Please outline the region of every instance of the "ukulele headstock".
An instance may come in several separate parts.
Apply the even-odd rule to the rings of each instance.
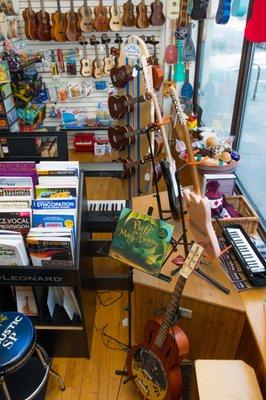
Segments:
[[[196,243],[194,243],[190,251],[179,274],[183,276],[185,279],[189,279],[188,278],[196,267],[204,250],[202,246]]]
[[[155,35],[152,35],[150,38],[150,42],[148,42],[154,46],[158,45],[159,43],[159,41],[157,41]]]
[[[116,33],[115,37],[116,36],[114,43],[115,42],[117,44],[121,45],[123,43],[123,39],[122,38],[119,34],[120,33]]]
[[[101,40],[102,44],[110,43],[111,40],[106,33],[103,33],[101,36]]]
[[[90,43],[93,47],[94,46],[99,44],[99,40],[98,42],[97,39],[95,35],[91,35],[90,39]]]

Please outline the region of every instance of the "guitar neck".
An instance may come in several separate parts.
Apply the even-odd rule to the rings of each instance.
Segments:
[[[142,165],[150,161],[150,160],[148,157],[147,160],[144,156],[144,158],[142,158],[136,161],[129,162],[126,164],[126,168],[133,168],[139,165]]]
[[[175,88],[171,87],[170,89],[171,91],[171,95],[174,105],[175,109],[177,113],[178,119],[180,123],[183,135],[182,135],[185,143],[188,155],[188,161],[191,163],[190,168],[193,183],[194,191],[196,194],[201,195],[201,192],[199,182],[197,168],[195,164],[194,166],[194,156],[191,144],[189,133],[187,126],[186,120],[177,94]]]
[[[114,0],[113,3],[114,9],[117,14],[118,9],[118,5],[117,0]]]
[[[106,57],[109,58],[110,56],[109,45],[107,41],[105,44],[106,53]]]
[[[98,46],[96,42],[94,46],[95,50],[95,59],[97,67],[100,68],[99,63],[99,59]]]
[[[168,307],[165,313],[163,321],[160,327],[154,342],[155,343],[157,347],[162,348],[165,342],[165,340],[170,329],[174,321],[179,308],[179,303],[186,281],[186,280],[181,274],[179,277],[173,293],[172,298]]]
[[[28,0],[28,8],[31,13],[32,11],[32,9],[31,0]]]
[[[123,102],[125,106],[127,106],[141,102],[147,101],[146,100],[146,99],[145,95],[140,95],[142,96],[136,97],[134,98]]]
[[[187,279],[193,271],[197,265],[203,252],[203,247],[195,243],[194,243],[189,253],[181,270],[169,305],[166,310],[163,320],[156,336],[154,343],[158,348],[163,348],[165,341],[170,329],[174,322],[179,308],[179,304],[182,293]]]
[[[137,135],[145,134],[147,132],[148,128],[149,127],[143,127],[145,128],[140,128],[133,131],[130,131],[123,134],[123,137],[126,138],[127,138]]]
[[[62,13],[61,12],[61,5],[60,0],[57,0],[57,8],[58,12]]]
[[[74,1],[72,0],[70,0],[70,9],[71,13],[74,13]]]
[[[84,59],[88,59],[87,51],[86,44],[83,44],[83,57]]]
[[[43,16],[45,16],[45,11],[44,0],[42,0],[40,1],[41,5],[41,11]]]

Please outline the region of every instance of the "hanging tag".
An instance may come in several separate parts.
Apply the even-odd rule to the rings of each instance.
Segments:
[[[134,67],[132,73],[133,78],[137,77],[138,75],[138,71],[136,67]]]
[[[146,173],[144,177],[144,180],[147,182],[151,181],[150,180],[150,174],[148,173]]]

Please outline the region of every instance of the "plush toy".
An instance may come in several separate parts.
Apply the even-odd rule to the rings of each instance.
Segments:
[[[226,199],[224,194],[219,191],[220,185],[218,181],[216,180],[212,180],[207,183],[206,188],[206,192],[205,194],[208,198],[210,202],[212,218],[235,218],[240,216],[238,212],[235,210],[233,206],[228,203]]]

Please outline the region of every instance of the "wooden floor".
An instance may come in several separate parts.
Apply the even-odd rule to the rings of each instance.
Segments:
[[[127,343],[127,327],[123,327],[123,320],[128,314],[123,310],[127,303],[127,293],[123,292],[122,298],[114,304],[108,307],[98,306],[94,333],[93,337],[92,354],[90,360],[78,358],[53,358],[53,368],[60,373],[66,384],[66,390],[61,392],[54,378],[50,378],[46,398],[49,400],[109,400],[134,400],[138,399],[133,384],[121,385],[120,395],[117,397],[120,380],[120,378],[114,374],[117,369],[123,370],[125,364],[126,352],[122,350],[114,342],[107,340],[108,345],[115,348],[115,350],[111,350],[104,345],[101,333],[99,329],[106,326],[104,332],[118,339],[122,342]],[[122,182],[118,179],[106,178],[87,178],[87,195],[88,199],[127,199],[127,182]],[[94,265],[95,273],[115,273],[125,272],[125,267],[120,263],[104,258],[97,258]],[[115,156],[104,157],[99,156],[95,158],[89,153],[77,153],[71,152],[70,157],[71,161],[77,159],[82,162],[97,161],[111,161]],[[118,292],[101,294],[102,300],[108,303],[120,296]]]
[[[55,378],[50,378],[47,393],[46,400],[117,400],[134,400],[138,399],[133,383],[122,384],[119,397],[117,397],[120,381],[120,377],[115,375],[115,371],[120,368],[122,371],[125,365],[126,354],[117,344],[110,340],[105,340],[107,345],[114,348],[114,350],[107,348],[104,344],[100,329],[106,326],[105,333],[114,337],[125,343],[127,342],[127,327],[123,327],[123,319],[126,318],[126,313],[123,309],[127,303],[127,293],[124,291],[121,299],[109,307],[99,306],[96,315],[96,320],[93,338],[92,353],[90,360],[81,358],[57,358],[53,359],[53,368],[60,373],[66,384],[66,390],[61,392]],[[118,292],[101,294],[101,298],[104,303],[108,303],[118,298],[119,294]]]

